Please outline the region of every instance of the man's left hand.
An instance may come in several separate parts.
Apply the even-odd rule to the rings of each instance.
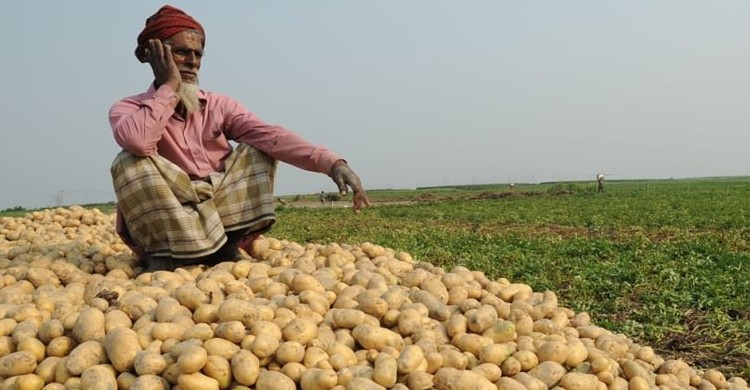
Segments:
[[[362,186],[359,178],[344,160],[338,160],[333,166],[331,170],[330,176],[339,188],[339,192],[344,197],[347,193],[349,188],[351,188],[353,192],[353,212],[358,213],[362,207],[371,205],[369,198],[368,198],[365,190]]]

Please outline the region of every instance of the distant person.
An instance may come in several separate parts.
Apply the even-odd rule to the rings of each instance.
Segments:
[[[324,191],[321,191],[319,195],[319,199],[322,206],[325,203],[326,199],[326,195]]]
[[[605,178],[604,174],[599,173],[599,174],[596,175],[597,185],[597,193],[603,193],[604,191],[603,183]]]
[[[249,252],[253,238],[270,229],[275,222],[273,188],[278,160],[305,170],[328,174],[344,196],[350,187],[353,192],[353,211],[357,212],[370,203],[360,179],[342,157],[322,146],[316,146],[284,127],[268,124],[230,97],[197,88],[206,35],[202,25],[180,9],[166,5],[147,19],[137,39],[136,58],[142,63],[149,63],[155,79],[145,92],[119,100],[109,110],[109,119],[116,143],[124,149],[114,160],[111,170],[118,208],[117,232],[145,263],[145,271],[172,270],[179,266],[202,264],[212,265],[222,261],[237,259],[239,246]],[[239,145],[233,148],[230,139]]]

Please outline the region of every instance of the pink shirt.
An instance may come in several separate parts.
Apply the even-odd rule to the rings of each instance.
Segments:
[[[161,155],[179,166],[193,178],[205,178],[212,172],[223,170],[223,160],[232,150],[229,140],[248,144],[276,159],[306,170],[328,174],[336,161],[342,158],[323,146],[314,146],[298,135],[283,127],[265,123],[235,100],[226,96],[200,90],[198,96],[202,103],[203,108],[191,114],[185,119],[174,113],[179,97],[171,86],[165,84],[156,89],[152,86],[144,93],[120,100],[110,108],[109,119],[117,144],[127,151],[139,156]]]

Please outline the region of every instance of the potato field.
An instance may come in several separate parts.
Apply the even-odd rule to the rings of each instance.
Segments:
[[[354,215],[345,200],[319,205],[317,195],[284,197],[277,208],[278,224],[242,260],[225,262],[211,268],[195,267],[146,274],[114,232],[113,205],[75,206],[0,214],[0,389],[358,389],[473,389],[528,390],[749,389],[750,365],[750,178],[608,182],[604,194],[596,194],[596,183],[560,183],[508,186],[494,185],[370,191],[375,206]]]

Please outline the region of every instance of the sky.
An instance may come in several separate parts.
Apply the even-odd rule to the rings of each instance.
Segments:
[[[193,1],[173,0],[168,3],[183,9],[201,22],[206,31],[206,46],[201,71],[201,88],[229,95],[266,121],[289,128],[315,144],[324,145],[346,158],[368,189],[403,188],[452,184],[525,183],[594,179],[599,172],[611,179],[647,179],[749,175],[750,163],[750,1],[717,0],[713,1],[413,1]],[[109,167],[118,150],[106,114],[116,100],[145,91],[154,78],[149,67],[136,61],[133,51],[146,18],[167,2],[162,1],[0,0],[1,72],[0,113],[0,210],[17,206],[28,208],[114,201]],[[276,184],[276,195],[307,194],[337,190],[330,178],[281,163]]]

